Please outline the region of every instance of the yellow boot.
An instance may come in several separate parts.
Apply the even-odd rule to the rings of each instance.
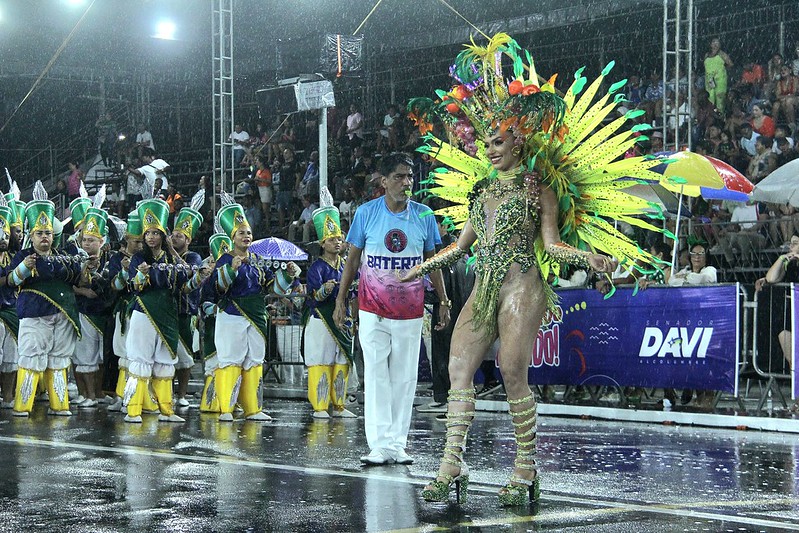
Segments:
[[[67,369],[47,369],[45,372],[45,381],[49,398],[50,406],[49,414],[65,416],[71,416],[69,409],[69,403],[67,387]]]
[[[173,396],[172,385],[172,378],[153,378],[151,382],[152,389],[158,402],[160,413],[158,420],[164,422],[185,422],[183,418],[175,414],[172,403]]]
[[[262,421],[268,421],[272,419],[267,414],[263,413],[261,403],[261,388],[260,388],[263,371],[263,365],[257,365],[249,369],[242,371],[241,384],[241,389],[239,395],[239,400],[241,405],[244,410],[245,417],[249,420]]]
[[[214,378],[220,411],[219,421],[233,421],[232,413],[239,395],[239,389],[241,385],[242,375],[242,370],[240,366],[227,366],[222,368],[217,368],[214,372]]]
[[[124,394],[125,387],[127,379],[127,372],[125,368],[119,367],[117,384],[116,386],[115,393],[118,398],[123,398]]]
[[[154,398],[154,393],[152,389],[152,383],[151,381],[145,391],[143,398],[142,409],[144,413],[159,413],[160,411],[159,406],[157,402]]]
[[[357,418],[355,414],[345,408],[345,404],[347,392],[347,388],[348,376],[350,368],[348,364],[337,364],[333,366],[332,376],[333,375],[331,391],[331,399],[333,407],[332,412],[332,417],[347,418]]]
[[[17,373],[17,378],[14,403],[13,412],[13,416],[22,416],[27,417],[32,410],[33,405],[38,384],[43,373],[32,370],[19,367]]]
[[[325,419],[330,417],[327,411],[329,407],[332,387],[333,365],[314,365],[308,367],[308,398],[314,410],[313,417],[320,419]]]
[[[215,380],[213,374],[208,376],[206,376],[199,411],[209,413],[220,413],[218,394],[216,393]]]
[[[127,413],[125,417],[125,422],[141,423],[142,405],[145,397],[148,393],[149,379],[138,377],[128,373],[125,388],[123,392],[123,404],[127,409]]]

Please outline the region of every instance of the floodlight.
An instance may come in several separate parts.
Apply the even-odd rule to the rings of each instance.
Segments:
[[[158,22],[156,26],[156,32],[154,36],[155,38],[167,40],[175,40],[176,24],[170,20],[165,19]]]

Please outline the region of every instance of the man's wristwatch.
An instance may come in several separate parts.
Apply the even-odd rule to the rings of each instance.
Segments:
[[[444,300],[440,301],[439,305],[440,305],[443,307],[450,308],[451,310],[452,305],[452,301],[448,299],[446,300]]]

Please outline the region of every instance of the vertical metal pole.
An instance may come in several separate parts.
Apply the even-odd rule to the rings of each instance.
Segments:
[[[320,204],[321,207],[321,193],[322,189],[328,186],[328,153],[327,108],[320,108],[319,135],[319,176]]]
[[[688,84],[687,91],[687,96],[688,122],[689,126],[688,131],[688,149],[692,151],[693,145],[693,137],[692,132],[694,115],[693,112],[693,91],[694,81],[693,76],[694,72],[693,57],[693,25],[695,14],[693,0],[688,0],[688,10],[687,14],[688,18],[687,38],[686,42],[687,48],[687,80]]]
[[[778,45],[779,53],[785,58],[785,16],[784,5],[781,5],[779,12],[779,20]]]
[[[667,77],[668,47],[668,4],[669,0],[663,0],[663,48],[662,52],[663,56],[662,67],[662,79],[661,81],[663,85],[662,106],[662,123],[661,128],[663,136],[663,142],[664,148],[667,144],[667,122],[666,117],[667,101],[667,94],[665,88],[665,81]]]
[[[212,186],[213,190],[212,201],[212,208],[215,214],[217,210],[217,199],[216,190],[218,177],[217,164],[218,157],[217,150],[217,129],[216,125],[217,115],[217,101],[216,99],[217,85],[215,57],[214,30],[216,26],[217,4],[216,1],[212,4],[212,24],[211,28],[212,32],[212,88],[211,100],[212,104],[212,139],[213,143],[212,156]]]
[[[396,94],[395,77],[394,70],[392,67],[389,72],[390,74],[390,99],[389,103],[394,104],[396,103]]]
[[[679,91],[680,69],[681,41],[681,29],[682,9],[680,0],[675,0],[675,27],[674,56],[675,83],[674,84],[673,109],[672,109],[675,122],[674,133],[674,150],[679,152],[680,146],[680,112]]]

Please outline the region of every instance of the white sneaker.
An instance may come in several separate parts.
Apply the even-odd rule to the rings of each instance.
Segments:
[[[30,415],[30,413],[28,412],[12,411],[12,416],[17,417],[29,417]]]
[[[222,413],[218,418],[219,421],[224,422],[232,422],[234,419],[232,414],[230,413]]]
[[[271,421],[272,417],[261,411],[254,414],[250,415],[246,417],[246,420],[253,421],[260,421],[264,422]]]
[[[395,462],[393,458],[387,450],[379,449],[374,449],[376,450],[371,450],[369,454],[361,457],[360,461],[366,465],[381,465],[390,464]]]
[[[70,399],[69,403],[72,405],[76,405],[80,404],[86,400],[86,398],[81,395],[77,395],[79,396]]]
[[[78,389],[77,385],[73,382],[69,382],[67,385],[67,389],[69,394],[73,396],[77,396],[78,394]]]
[[[167,422],[180,423],[185,422],[185,419],[175,414],[169,415],[160,414],[158,417],[158,422]]]
[[[78,404],[78,408],[94,408],[98,406],[98,400],[94,399],[85,399],[84,401]]]
[[[117,412],[121,411],[123,407],[123,401],[121,398],[117,398],[114,402],[109,405],[107,409],[108,411]]]
[[[184,407],[182,408],[189,407],[190,403],[187,399],[183,398],[178,398],[175,404],[179,407]]]
[[[357,418],[358,416],[350,411],[346,409],[338,410],[333,409],[331,413],[333,418]]]
[[[64,410],[56,411],[50,408],[48,408],[48,412],[47,413],[48,415],[59,416],[72,416],[72,412],[68,410]]]
[[[318,419],[328,419],[330,418],[330,414],[329,414],[325,411],[314,411],[312,415],[313,418]]]
[[[408,465],[413,464],[414,459],[406,453],[404,449],[397,450],[399,451],[394,451],[392,455],[394,460],[397,464]]]
[[[98,404],[108,405],[112,404],[116,402],[116,398],[106,395],[103,396],[97,399]]]
[[[142,417],[140,416],[133,416],[127,415],[124,417],[124,421],[130,423],[142,423]]]

